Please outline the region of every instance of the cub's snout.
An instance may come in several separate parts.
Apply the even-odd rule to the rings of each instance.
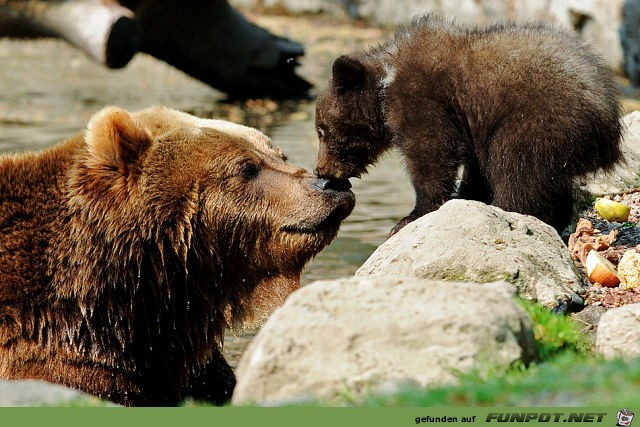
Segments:
[[[351,189],[351,184],[348,179],[330,178],[317,178],[311,185],[321,191],[332,191],[347,192]]]

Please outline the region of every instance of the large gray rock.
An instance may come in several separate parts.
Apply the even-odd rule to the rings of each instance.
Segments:
[[[623,56],[619,33],[619,29],[622,22],[622,0],[559,0],[541,1],[519,0],[397,0],[326,0],[232,0],[232,4],[243,7],[284,7],[293,12],[316,13],[322,11],[334,13],[341,7],[354,17],[363,18],[378,25],[393,26],[409,22],[414,16],[430,12],[435,12],[464,23],[485,25],[499,20],[512,19],[520,20],[531,19],[556,23],[564,27],[578,32],[598,49],[605,58],[610,67],[618,71],[623,70]]]
[[[582,301],[577,294],[584,288],[566,246],[553,228],[534,217],[505,211],[499,208],[474,201],[453,199],[447,202],[439,210],[430,213],[409,224],[381,245],[360,268],[356,273],[357,276],[381,275],[483,283],[504,280],[515,285],[520,296],[550,306],[556,305],[559,300]]]
[[[28,380],[24,381],[0,381],[0,407],[11,407],[58,406],[79,405],[93,406],[106,404],[98,399],[82,392],[59,385],[35,380]]]
[[[597,195],[618,194],[628,190],[640,187],[640,111],[635,111],[624,116],[622,119],[624,127],[623,138],[621,145],[624,156],[624,162],[622,162],[610,172],[606,173],[601,172],[587,178],[583,184],[582,187],[591,193]]]
[[[347,396],[358,398],[382,385],[408,383],[424,387],[454,383],[457,371],[467,372],[476,367],[483,374],[487,368],[505,367],[519,360],[529,361],[535,352],[530,318],[514,300],[513,288],[505,283],[483,285],[380,277],[353,277],[331,281],[319,281],[303,287],[294,293],[269,319],[246,350],[236,371],[237,383],[233,397],[233,404],[259,403],[264,404],[284,403],[309,398],[336,399]]]
[[[596,335],[596,352],[608,359],[616,357],[622,357],[631,358],[640,356],[640,303],[622,306],[622,307],[611,309],[603,314],[599,323]]]

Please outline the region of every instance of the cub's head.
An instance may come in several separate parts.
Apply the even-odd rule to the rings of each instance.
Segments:
[[[327,85],[318,97],[316,105],[316,128],[319,140],[319,150],[314,171],[318,176],[345,179],[357,177],[366,172],[367,166],[374,163],[383,151],[389,147],[390,139],[384,123],[380,91],[383,69],[355,56],[341,56],[335,60],[332,69],[332,76]]]
[[[106,273],[113,272],[113,282],[150,276],[153,282],[165,281],[170,288],[172,278],[181,278],[201,299],[227,301],[224,307],[229,321],[258,320],[282,302],[298,286],[303,265],[335,237],[342,220],[349,215],[354,205],[354,196],[348,187],[331,180],[319,178],[298,167],[288,164],[285,157],[265,135],[254,129],[220,120],[207,120],[162,107],[156,107],[132,113],[110,106],[95,115],[90,122],[85,137],[85,145],[79,154],[69,179],[70,223],[77,223],[76,235],[90,234],[81,243],[105,248],[91,250],[104,264],[115,258]],[[138,272],[121,272],[119,266],[123,269],[132,267]]]

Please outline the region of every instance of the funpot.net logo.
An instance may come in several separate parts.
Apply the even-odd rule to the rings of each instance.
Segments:
[[[617,413],[617,426],[627,427],[630,426],[634,416],[634,412],[632,412],[629,410],[625,408]]]

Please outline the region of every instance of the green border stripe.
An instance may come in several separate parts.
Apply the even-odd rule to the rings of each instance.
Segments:
[[[557,407],[535,408],[446,407],[386,408],[308,408],[301,407],[285,408],[240,407],[208,408],[136,408],[107,407],[103,408],[0,408],[0,419],[3,426],[29,426],[33,425],[50,426],[117,427],[134,426],[138,427],[157,426],[185,427],[190,426],[299,426],[310,427],[319,426],[328,427],[351,426],[359,427],[380,426],[425,426],[519,425],[528,426],[572,425],[616,427],[617,412],[625,408],[561,408]],[[630,425],[640,425],[640,418]],[[628,409],[635,412],[634,408]]]

